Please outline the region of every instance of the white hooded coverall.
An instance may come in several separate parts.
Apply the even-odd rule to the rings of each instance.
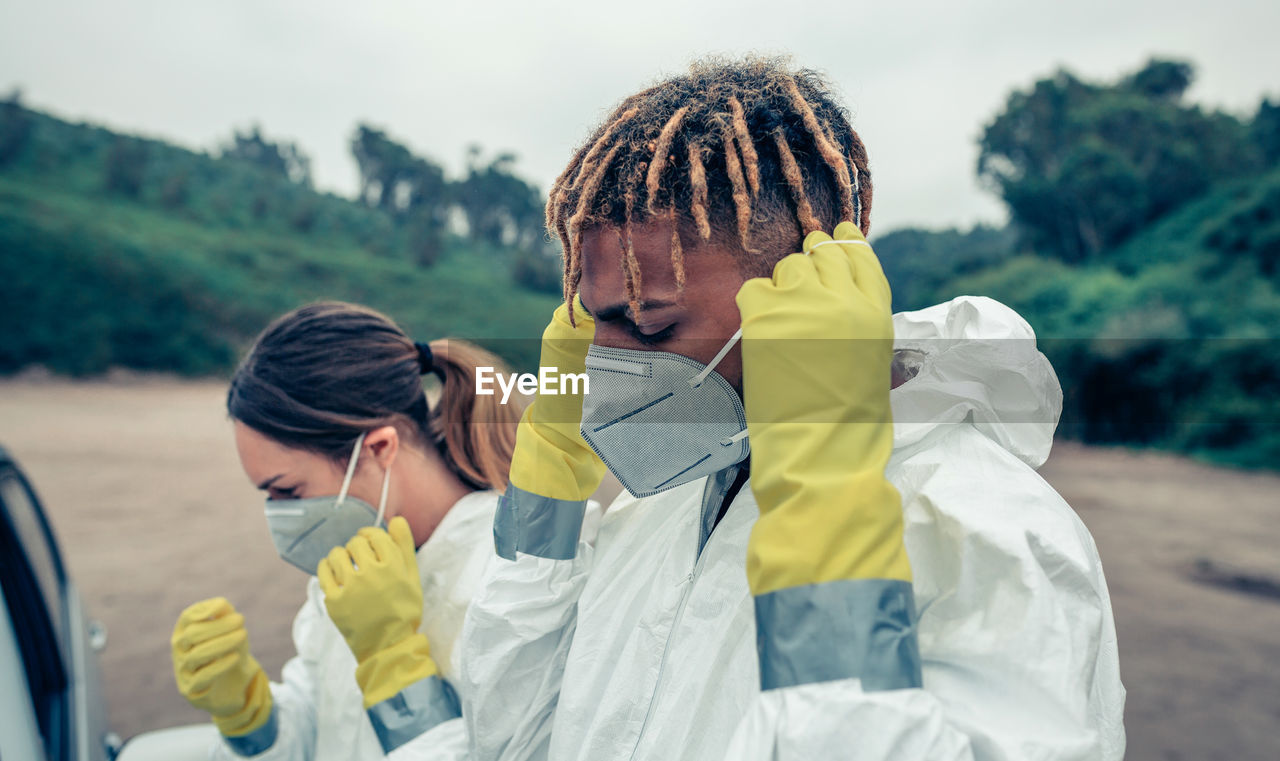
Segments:
[[[463,716],[437,724],[390,756],[399,759],[660,761],[865,759],[869,760],[1116,761],[1124,755],[1123,690],[1109,598],[1095,544],[1076,514],[1034,470],[1047,459],[1061,408],[1061,388],[1028,323],[1004,306],[987,298],[963,297],[928,309],[894,315],[895,345],[916,375],[891,392],[895,447],[886,474],[901,494],[916,606],[924,688],[865,691],[857,677],[761,691],[753,603],[745,573],[746,545],[758,511],[748,480],[716,522],[737,467],[648,498],[618,497],[596,527],[589,512],[573,559],[555,560],[563,546],[542,556],[522,553],[492,562],[463,628],[456,686]]]

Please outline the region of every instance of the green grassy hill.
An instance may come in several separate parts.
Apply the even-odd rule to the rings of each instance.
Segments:
[[[25,137],[0,165],[0,316],[5,326],[0,343],[0,374],[36,364],[74,375],[96,374],[114,366],[200,375],[228,373],[249,341],[276,315],[313,299],[340,299],[366,304],[392,315],[414,338],[425,340],[446,335],[479,340],[522,368],[536,364],[536,343],[517,339],[537,338],[558,298],[516,286],[510,274],[514,252],[482,248],[450,235],[443,254],[428,267],[409,254],[408,233],[387,214],[341,198],[316,192],[238,161],[215,158],[158,142],[119,136],[96,127],[70,124],[23,108]],[[0,158],[5,157],[4,131],[0,127]]]

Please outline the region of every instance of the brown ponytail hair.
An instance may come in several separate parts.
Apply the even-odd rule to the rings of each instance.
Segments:
[[[228,393],[227,408],[230,416],[283,445],[316,452],[343,463],[360,433],[391,424],[423,446],[434,446],[452,472],[471,488],[505,489],[520,411],[513,405],[498,404],[498,397],[475,395],[477,366],[490,366],[505,373],[503,363],[487,351],[462,340],[438,339],[427,344],[431,351],[423,351],[387,316],[361,305],[329,301],[306,305],[277,318],[260,335],[233,376]],[[441,378],[441,394],[433,411],[427,399],[421,377],[429,372]]]

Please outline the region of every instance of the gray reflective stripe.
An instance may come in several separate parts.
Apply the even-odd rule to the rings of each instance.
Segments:
[[[277,737],[278,731],[276,708],[273,703],[267,723],[246,735],[236,736],[223,736],[224,741],[237,755],[248,757],[260,754],[270,748],[274,743]]]
[[[743,466],[739,464],[734,464],[713,474],[707,480],[703,490],[698,551],[700,555],[716,525],[724,505],[724,500],[730,488],[738,476]]]
[[[437,725],[461,715],[457,696],[449,684],[436,675],[414,683],[392,697],[369,708],[367,713],[384,752],[389,753]]]
[[[499,501],[494,521],[495,548],[498,555],[508,560],[515,560],[517,551],[530,555],[551,559],[563,560],[575,558],[587,501],[567,501],[540,496],[510,485]]]
[[[754,598],[762,690],[856,677],[867,692],[922,687],[921,666],[915,625],[916,617],[912,587],[909,582],[883,579],[841,580],[783,589]]]

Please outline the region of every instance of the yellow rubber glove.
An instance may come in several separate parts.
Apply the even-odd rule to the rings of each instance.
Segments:
[[[751,484],[761,512],[749,541],[747,573],[754,596],[792,587],[846,579],[890,579],[910,582],[911,570],[904,546],[900,495],[884,475],[894,440],[889,401],[893,333],[890,288],[877,259],[856,226],[845,221],[834,230],[837,240],[862,240],[862,244],[821,244],[833,238],[817,231],[804,239],[804,254],[790,254],[776,265],[772,277],[747,280],[736,297],[742,317],[743,386],[751,448]]]
[[[193,604],[181,613],[171,638],[171,644],[175,678],[179,691],[194,706],[209,713],[221,733],[229,738],[248,735],[266,724],[272,713],[272,698],[266,673],[250,653],[244,619],[225,598],[216,597]]]
[[[423,609],[423,596],[412,533],[406,520],[398,515],[389,522],[388,529],[365,527],[343,547],[335,547],[319,565],[317,573],[327,611],[358,661],[356,679],[363,694],[366,709],[394,696],[409,685],[438,673],[437,665],[431,657],[427,638],[418,631]]]
[[[510,482],[521,490],[547,498],[569,501],[585,500],[599,487],[605,471],[605,465],[580,435],[583,394],[561,393],[554,395],[538,396],[526,410],[517,429],[517,441],[512,460]],[[594,336],[594,322],[578,301],[574,310],[575,325],[570,324],[567,304],[563,303],[556,309],[542,336],[540,368],[556,368],[559,374],[585,374],[585,358]]]

